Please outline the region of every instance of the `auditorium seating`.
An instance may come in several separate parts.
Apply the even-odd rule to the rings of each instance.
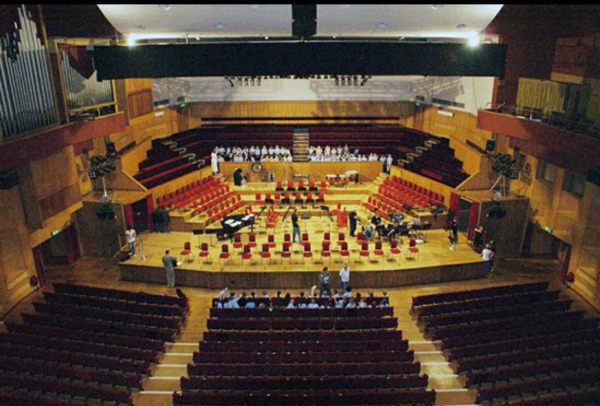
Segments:
[[[454,365],[456,372],[465,374],[467,385],[478,390],[476,402],[483,405],[492,404],[520,405],[527,404],[594,404],[599,399],[600,357],[600,335],[598,331],[598,319],[585,317],[584,311],[571,310],[571,299],[560,296],[560,290],[548,290],[548,282],[528,283],[414,297],[411,311],[429,337],[440,340],[445,354]]]
[[[22,314],[23,324],[6,322],[7,333],[0,333],[0,404],[13,404],[60,405],[65,404],[93,404],[98,401],[132,405],[131,389],[142,389],[141,376],[149,374],[151,365],[157,362],[167,340],[171,341],[181,328],[188,308],[187,300],[177,297],[69,284],[54,283],[54,292],[44,292],[45,302],[34,301],[35,314]]]
[[[428,375],[419,375],[420,364],[414,361],[414,353],[408,350],[408,343],[396,329],[397,321],[391,307],[354,308],[290,309],[276,306],[272,308],[264,307],[231,309],[211,308],[206,331],[200,344],[200,351],[194,353],[193,362],[188,365],[188,377],[181,377],[182,392],[173,394],[174,405],[199,404],[258,404],[263,405],[286,404],[387,404],[433,405],[436,392],[427,390]],[[271,302],[266,298],[255,298],[257,304]],[[375,305],[383,298],[371,298]],[[318,302],[325,303],[328,298],[319,298]]]

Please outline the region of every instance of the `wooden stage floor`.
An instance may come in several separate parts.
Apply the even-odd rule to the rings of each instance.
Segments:
[[[479,255],[466,242],[466,236],[461,233],[456,251],[450,251],[446,230],[429,230],[424,232],[426,242],[418,245],[420,251],[415,259],[407,259],[407,238],[401,248],[402,254],[392,257],[389,253],[389,243],[383,242],[385,257],[376,259],[373,254],[374,242],[369,243],[370,258],[358,262],[358,245],[355,237],[349,237],[348,231],[344,228],[350,251],[350,258],[341,258],[337,244],[338,228],[327,219],[314,217],[305,224],[300,224],[303,231],[308,230],[312,247],[313,259],[302,257],[302,245],[297,243],[293,245],[292,259],[282,259],[280,255],[284,232],[291,232],[291,224],[279,224],[274,234],[276,245],[271,251],[272,258],[263,260],[259,254],[262,244],[268,240],[263,228],[256,229],[258,246],[253,249],[253,259],[242,261],[239,249],[234,249],[229,241],[218,241],[214,235],[194,235],[188,232],[142,233],[145,259],[141,259],[139,254],[119,264],[122,280],[165,284],[166,279],[161,260],[165,250],[170,249],[172,255],[179,256],[185,241],[190,241],[193,247],[191,261],[184,261],[176,270],[176,283],[180,286],[191,286],[216,289],[226,286],[242,288],[305,288],[318,284],[318,273],[326,265],[333,274],[332,287],[339,287],[338,271],[346,262],[351,268],[351,286],[379,288],[470,279],[483,277],[483,264]],[[332,246],[332,259],[320,257],[323,231],[331,231]],[[231,255],[226,264],[219,258],[221,244],[229,243]],[[208,242],[210,254],[207,261],[198,256],[199,248],[201,242]],[[249,230],[243,229],[242,242],[247,243]]]

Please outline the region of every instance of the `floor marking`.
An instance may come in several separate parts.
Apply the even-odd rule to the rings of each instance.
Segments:
[[[189,365],[187,364],[158,364],[159,367],[186,367]]]
[[[195,354],[192,352],[187,352],[183,353],[179,352],[167,352],[163,355],[168,356],[168,355],[187,356]]]
[[[415,351],[414,353],[415,355],[422,354],[442,354],[442,351],[438,351],[440,350],[436,351]]]
[[[144,395],[171,395],[176,391],[140,391],[139,394]],[[176,392],[179,393],[181,392]]]
[[[462,388],[457,388],[455,389],[435,389],[436,392],[444,393],[445,392],[468,392],[469,390],[470,389]]]
[[[423,366],[430,365],[448,365],[451,363],[449,362],[421,362],[422,367]]]
[[[450,377],[455,378],[459,376],[458,374],[430,374],[432,375],[427,375],[431,378],[443,378]]]
[[[166,342],[166,345],[179,346],[198,346],[199,344],[200,343],[186,342],[176,343],[170,342]]]
[[[150,377],[147,379],[152,380],[179,380],[182,378],[180,377],[162,376],[159,376],[155,377]]]

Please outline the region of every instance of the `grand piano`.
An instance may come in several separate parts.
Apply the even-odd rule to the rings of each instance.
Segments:
[[[234,233],[240,230],[242,228],[254,224],[255,216],[254,214],[239,214],[237,215],[227,216],[221,221],[222,229],[217,232],[217,236],[218,240],[231,239]]]

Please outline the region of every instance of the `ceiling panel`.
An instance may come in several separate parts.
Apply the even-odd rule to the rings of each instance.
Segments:
[[[468,38],[481,32],[493,19],[502,8],[501,4],[494,5],[472,4],[457,4],[435,5],[430,4],[382,5],[337,4],[333,5],[317,5],[317,12],[318,19],[317,28],[318,35],[329,36],[374,36],[409,37],[420,36],[425,37]]]
[[[230,4],[208,5],[176,4],[169,5],[119,4],[98,4],[100,9],[117,30],[126,35],[134,34],[138,38],[161,38],[180,37],[185,35],[207,37],[285,36],[291,36],[292,9],[290,5],[267,4],[263,5],[254,4],[238,5]]]

